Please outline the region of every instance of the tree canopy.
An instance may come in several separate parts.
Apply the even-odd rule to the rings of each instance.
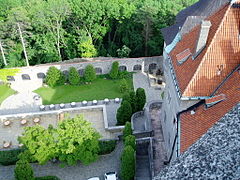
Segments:
[[[132,1],[128,0],[41,0],[30,0],[26,1],[20,0],[0,0],[0,42],[1,46],[0,67],[8,67],[30,65],[60,61],[80,57],[109,56],[119,56],[123,57],[128,56],[132,57],[162,55],[163,40],[160,29],[174,23],[175,15],[181,10],[197,1],[198,0],[136,0]]]
[[[98,132],[94,129],[88,121],[84,120],[83,116],[77,116],[74,118],[68,118],[62,121],[61,120],[55,129],[51,126],[47,129],[46,129],[39,125],[31,127],[26,127],[25,131],[19,139],[20,142],[25,145],[29,152],[40,164],[44,164],[49,160],[53,158],[57,158],[61,161],[66,163],[69,165],[74,165],[78,160],[84,164],[88,164],[94,161],[98,158],[99,144],[99,140],[100,136]]]

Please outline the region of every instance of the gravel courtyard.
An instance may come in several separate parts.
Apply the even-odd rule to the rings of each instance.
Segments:
[[[54,164],[53,163],[49,163],[45,165],[42,165],[32,164],[33,169],[34,167],[34,172],[35,176],[40,176],[53,175],[57,176],[63,180],[87,180],[88,178],[96,176],[103,180],[103,174],[107,172],[114,171],[118,172],[119,174],[120,164],[120,157],[123,147],[122,141],[121,143],[120,141],[116,147],[115,151],[110,154],[103,156],[100,157],[98,161],[91,164],[87,166],[85,166],[79,163],[75,166],[67,166],[63,168],[60,167],[58,163]],[[0,165],[0,180],[13,180],[14,178],[14,166],[4,166]]]

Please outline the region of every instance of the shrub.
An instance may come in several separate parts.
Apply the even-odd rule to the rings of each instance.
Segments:
[[[121,104],[120,108],[117,111],[116,117],[117,119],[117,125],[124,125],[126,122],[131,120],[132,111],[130,103],[127,101],[123,101]]]
[[[42,177],[35,177],[35,179],[33,180],[59,180],[61,179],[56,176],[44,176]]]
[[[119,88],[121,93],[123,93],[129,90],[128,84],[126,80],[127,79],[122,79],[119,84]]]
[[[136,149],[136,140],[135,136],[131,135],[129,135],[125,137],[124,145],[127,146],[131,146],[135,151]]]
[[[136,91],[136,107],[137,105],[136,110],[139,111],[143,110],[143,108],[146,102],[146,97],[145,90],[142,88],[138,88]]]
[[[28,162],[29,161],[23,160],[19,160],[16,164],[14,171],[14,175],[16,180],[34,180],[33,170],[31,166]]]
[[[131,123],[130,122],[126,122],[123,132],[123,139],[124,141],[126,137],[130,135],[132,135],[133,131],[132,130]]]
[[[85,70],[84,77],[85,81],[87,82],[91,82],[96,79],[96,72],[93,66],[91,65],[87,65]]]
[[[14,165],[19,159],[19,157],[18,157],[21,152],[23,152],[23,149],[13,149],[15,150],[1,151],[0,152],[0,164],[3,165],[7,166],[8,165]]]
[[[122,98],[122,103],[124,101],[128,101],[130,103],[131,102],[130,95],[128,92],[124,94]]]
[[[122,58],[125,57],[129,57],[129,55],[131,51],[132,50],[125,45],[123,45],[121,49],[117,49],[117,51],[118,57]]]
[[[100,150],[99,151],[99,155],[109,154],[110,153],[115,149],[116,145],[116,140],[111,140],[107,141],[101,141],[99,142],[99,146]]]
[[[57,85],[61,86],[59,85],[64,85],[66,81],[66,77],[60,70],[60,76],[57,82]]]
[[[112,63],[112,67],[110,72],[109,75],[111,79],[116,79],[118,77],[119,69],[119,62],[116,61]]]
[[[119,71],[118,76],[119,79],[124,79],[125,78],[126,79],[131,78],[132,74],[130,72],[126,71]]]
[[[58,85],[59,81],[61,77],[61,71],[56,68],[56,67],[53,66],[49,68],[47,73],[45,81],[47,85],[49,85],[51,87],[56,87],[54,86]]]
[[[121,156],[121,170],[120,175],[123,180],[133,180],[135,175],[135,153],[134,149],[130,146],[126,146],[123,151],[122,155]]]
[[[69,74],[68,79],[70,84],[73,85],[78,85],[80,82],[80,76],[78,72],[75,67],[71,67],[69,70]]]
[[[136,93],[134,91],[130,91],[129,94],[131,107],[132,109],[132,113],[138,112],[137,111],[136,97]]]

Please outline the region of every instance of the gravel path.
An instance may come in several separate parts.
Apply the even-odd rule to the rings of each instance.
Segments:
[[[144,88],[146,93],[147,102],[149,102],[155,100],[161,100],[161,94],[163,90],[159,90],[154,88],[155,87],[150,87],[149,80],[147,74],[140,72],[138,73],[134,73],[133,76],[133,80],[134,90],[136,90],[138,88]]]
[[[53,163],[49,163],[45,165],[32,164],[33,169],[34,167],[34,172],[35,176],[40,176],[53,175],[57,176],[63,180],[86,180],[91,177],[97,176],[101,178],[101,180],[103,180],[103,174],[110,171],[115,171],[119,172],[120,166],[120,156],[123,148],[123,144],[121,141],[116,147],[115,151],[108,155],[103,156],[102,155],[98,161],[91,164],[87,166],[85,166],[79,163],[77,165],[73,166],[67,166],[63,168],[60,168],[58,163],[54,164]],[[13,180],[14,178],[14,166],[0,166],[0,180]]]

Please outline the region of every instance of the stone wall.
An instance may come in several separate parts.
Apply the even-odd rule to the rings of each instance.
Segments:
[[[78,71],[80,75],[83,75],[85,67],[90,64],[93,65],[96,70],[97,74],[107,74],[110,72],[112,64],[114,61],[118,61],[120,70],[126,70],[130,72],[136,72],[138,71],[147,72],[149,71],[149,67],[154,69],[152,70],[160,69],[158,68],[163,69],[162,64],[162,57],[160,56],[155,56],[157,57],[153,57],[131,58],[99,58],[102,60],[99,60],[96,58],[88,60],[79,59],[77,58],[72,61],[72,60],[56,63],[38,65],[29,67],[23,67],[18,69],[20,69],[20,73],[19,73],[14,77],[16,81],[17,80],[22,77],[23,74],[26,74],[30,76],[30,79],[34,78],[38,76],[42,73],[46,74],[46,73],[49,68],[49,67],[54,66],[62,71],[68,71],[70,67],[75,67]]]

